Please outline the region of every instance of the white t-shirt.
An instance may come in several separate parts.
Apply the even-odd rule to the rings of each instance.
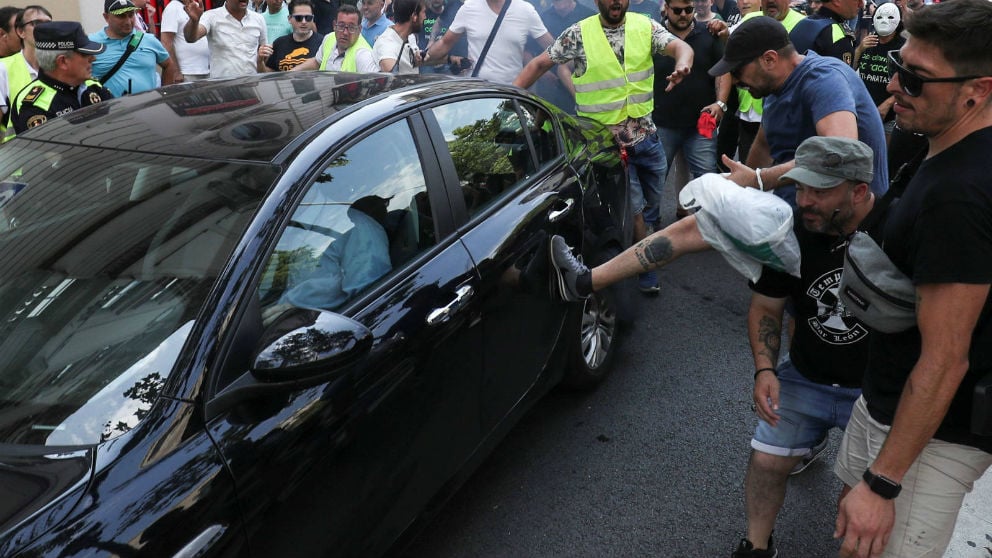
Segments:
[[[170,32],[175,33],[174,46],[176,57],[182,74],[197,75],[205,75],[209,73],[209,66],[210,52],[207,37],[194,43],[188,43],[185,38],[183,29],[190,16],[185,12],[183,3],[178,0],[174,0],[165,7],[162,15],[161,32]]]
[[[220,7],[206,11],[198,23],[208,31],[205,38],[209,40],[210,60],[210,78],[254,75],[257,71],[258,48],[263,44],[268,44],[265,19],[258,13],[248,10],[241,21],[231,16],[224,5]]]
[[[346,53],[338,51],[337,44],[330,34],[325,38],[317,52],[315,58],[319,64],[324,58],[324,48],[331,48],[332,50],[326,66],[323,70],[330,71],[335,71],[340,70]],[[381,71],[374,54],[372,50],[366,49],[357,50],[355,59],[357,72],[360,73],[377,72]]]
[[[508,84],[512,82],[523,68],[523,57],[528,38],[536,39],[546,34],[547,30],[535,8],[527,0],[512,0],[510,5],[483,63],[478,77],[494,82]],[[449,29],[453,32],[466,35],[468,42],[468,58],[476,62],[499,15],[488,6],[486,0],[466,0],[457,13]]]
[[[389,26],[376,40],[373,50],[377,63],[384,59],[397,59],[402,47],[402,55],[399,61],[399,65],[398,74],[412,74],[420,72],[413,65],[412,61],[413,49],[417,48],[415,35],[411,34],[408,39],[405,49],[403,40],[393,28]]]

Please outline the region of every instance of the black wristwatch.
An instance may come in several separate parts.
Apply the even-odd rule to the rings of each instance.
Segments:
[[[902,488],[900,484],[884,476],[878,475],[871,472],[870,468],[867,468],[862,477],[864,481],[873,492],[885,499],[891,500],[898,496]]]

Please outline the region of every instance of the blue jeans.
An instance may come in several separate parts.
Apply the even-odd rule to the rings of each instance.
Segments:
[[[844,430],[850,418],[853,406],[861,393],[861,389],[815,383],[802,376],[788,360],[779,367],[780,392],[778,413],[780,417],[777,426],[773,427],[760,419],[751,443],[753,448],[764,453],[781,456],[801,456],[822,439],[833,426]]]
[[[660,213],[659,208],[662,190],[668,170],[668,161],[665,156],[665,151],[656,133],[647,136],[640,142],[627,148],[628,158],[628,170],[630,186],[630,200],[635,215],[643,212],[643,216],[646,223],[653,224],[659,220]]]
[[[716,157],[716,137],[706,138],[700,135],[695,126],[683,128],[665,128],[659,127],[658,131],[667,157],[666,161],[669,168],[676,153],[681,149],[686,159],[692,178],[697,178],[704,174],[717,172]]]

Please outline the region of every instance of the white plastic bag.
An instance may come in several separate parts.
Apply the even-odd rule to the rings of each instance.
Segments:
[[[718,174],[706,174],[688,183],[678,196],[682,207],[695,213],[699,229],[705,241],[721,253],[728,263],[750,280],[758,281],[763,264],[799,278],[800,268],[800,255],[798,242],[793,231],[793,209],[787,202],[771,193],[742,187]]]

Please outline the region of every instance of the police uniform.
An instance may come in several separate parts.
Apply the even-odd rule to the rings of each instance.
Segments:
[[[20,133],[28,129],[45,123],[48,119],[64,115],[82,107],[98,103],[113,98],[112,94],[97,81],[91,79],[78,86],[72,86],[57,80],[41,72],[38,78],[32,82],[19,93],[12,104],[11,122],[16,133]]]
[[[20,90],[11,103],[9,114],[10,124],[16,133],[41,125],[50,119],[70,113],[77,109],[110,99],[114,96],[96,80],[88,79],[77,85],[65,83],[48,74],[42,69],[36,79]],[[37,50],[72,50],[84,55],[94,55],[103,51],[104,45],[89,40],[78,22],[49,22],[36,25],[34,31]]]

